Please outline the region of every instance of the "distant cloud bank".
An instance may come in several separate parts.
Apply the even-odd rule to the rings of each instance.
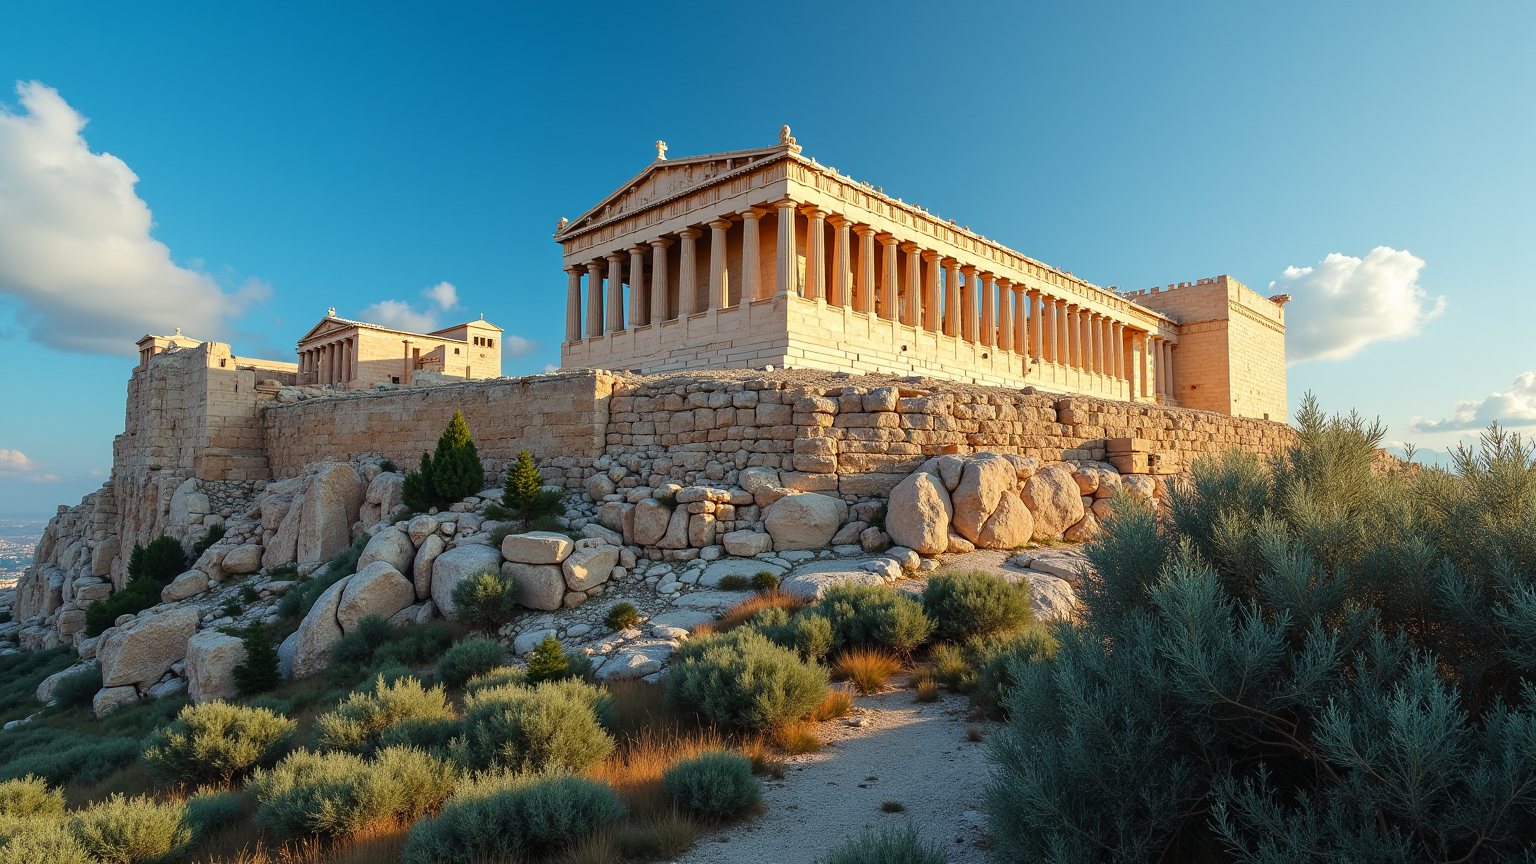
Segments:
[[[1409,252],[1379,245],[1362,259],[1333,252],[1315,266],[1287,268],[1280,278],[1270,283],[1271,293],[1288,293],[1293,298],[1287,312],[1287,364],[1347,359],[1373,342],[1402,340],[1418,335],[1424,323],[1440,314],[1445,304],[1444,297],[1430,298],[1416,280],[1425,262]]]
[[[253,279],[237,291],[226,292],[207,274],[175,264],[166,245],[150,237],[153,221],[149,206],[133,191],[138,178],[121,159],[106,153],[92,153],[81,133],[87,121],[53,89],[35,81],[16,84],[21,113],[0,105],[0,292],[20,300],[17,321],[33,341],[66,351],[134,355],[133,342],[145,333],[167,333],[179,327],[194,338],[220,338],[228,332],[227,321],[271,294],[267,285]]]
[[[1483,428],[1496,421],[1505,426],[1518,427],[1536,425],[1536,372],[1526,372],[1515,379],[1509,391],[1493,393],[1480,400],[1461,401],[1454,404],[1450,417],[1435,421],[1414,416],[1409,427],[1418,432],[1448,432]]]
[[[44,466],[27,457],[24,453],[18,450],[0,449],[0,477],[14,477],[33,482],[57,482],[59,477],[44,472]]]

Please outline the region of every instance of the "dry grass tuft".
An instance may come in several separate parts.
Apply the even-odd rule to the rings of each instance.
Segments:
[[[862,694],[867,695],[880,692],[890,677],[901,669],[900,661],[891,653],[878,649],[853,649],[842,654],[833,665],[834,675],[853,684]]]
[[[985,736],[983,730],[975,726],[968,726],[966,730],[966,740],[972,742],[980,742],[984,740]]]
[[[661,861],[672,860],[692,846],[700,833],[699,824],[685,814],[674,808],[646,818],[632,821],[619,830],[616,837],[618,849],[624,861]]]
[[[822,722],[846,716],[852,710],[853,698],[845,689],[832,689],[819,705],[811,712],[810,719],[817,722]]]
[[[593,773],[596,777],[607,781],[632,814],[643,817],[657,814],[672,807],[662,787],[662,773],[678,761],[708,752],[727,749],[727,742],[719,733],[712,730],[682,732],[675,728],[647,729],[622,739],[613,753]]]
[[[729,608],[720,619],[699,628],[695,631],[695,635],[702,635],[708,633],[725,633],[746,622],[763,610],[773,608],[783,608],[792,614],[808,604],[795,596],[774,590],[759,593]]]
[[[751,761],[753,774],[767,775],[775,779],[783,779],[786,766],[784,760],[779,757],[776,747],[769,741],[761,737],[754,737],[743,742],[740,751]]]
[[[803,721],[784,725],[773,731],[773,741],[782,750],[791,756],[817,752],[822,745],[809,724]]]
[[[409,833],[409,825],[385,824],[338,840],[303,839],[282,843],[269,842],[249,820],[242,820],[228,830],[217,835],[189,859],[194,864],[367,864],[399,860]]]
[[[938,682],[931,680],[919,682],[916,688],[915,701],[922,703],[929,703],[936,702],[939,697],[939,691]]]

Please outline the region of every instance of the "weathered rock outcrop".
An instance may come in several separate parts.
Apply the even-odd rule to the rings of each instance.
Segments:
[[[195,703],[234,698],[238,693],[233,673],[234,668],[246,662],[247,652],[241,639],[208,629],[193,636],[187,642],[185,671],[188,697]]]
[[[101,666],[104,687],[154,684],[177,662],[185,657],[188,640],[196,632],[199,622],[198,611],[188,608],[178,608],[159,613],[146,613],[119,627],[110,628],[102,634],[97,650],[97,659]]]
[[[431,596],[442,616],[451,620],[457,619],[457,610],[452,598],[453,589],[466,578],[486,572],[500,572],[502,561],[500,551],[493,547],[470,544],[445,551],[437,557],[433,564]]]
[[[363,618],[373,614],[387,619],[415,601],[414,585],[387,561],[376,560],[361,569],[351,577],[339,600],[336,614],[337,622],[344,633],[352,632]]]
[[[818,549],[826,546],[842,524],[847,520],[848,506],[840,499],[816,493],[805,493],[782,497],[767,508],[764,518],[764,526],[773,539],[775,551],[786,551]]]
[[[887,506],[886,529],[892,541],[926,555],[938,554],[947,551],[947,537],[954,512],[951,498],[940,478],[926,471],[918,471],[907,477],[893,489]]]

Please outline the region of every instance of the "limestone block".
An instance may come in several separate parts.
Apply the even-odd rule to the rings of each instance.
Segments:
[[[247,657],[247,652],[241,639],[213,630],[205,630],[188,639],[186,661],[184,670],[189,698],[198,704],[219,699],[231,699],[239,694],[233,674],[234,668],[244,663]]]
[[[951,497],[940,478],[925,472],[917,472],[908,476],[892,490],[886,513],[885,526],[893,542],[911,548],[920,554],[933,555],[948,551],[948,538],[954,513]]]
[[[72,609],[59,612],[56,624],[56,630],[61,639],[68,641],[75,633],[84,629],[86,622],[86,613],[84,609]]]
[[[948,544],[946,552],[950,554],[961,554],[975,551],[975,545],[957,533],[951,530],[948,535]]]
[[[615,483],[604,474],[599,474],[587,479],[584,485],[588,495],[593,501],[601,502],[606,495],[613,494],[616,488]]]
[[[875,388],[862,397],[862,411],[867,412],[896,412],[899,395],[897,388],[891,387]]]
[[[412,566],[412,580],[416,599],[424,600],[430,596],[434,561],[447,548],[444,541],[438,534],[432,534],[424,539],[415,554]]]
[[[1094,502],[1089,511],[1101,525],[1113,512],[1113,506],[1112,501],[1108,498],[1095,498]]]
[[[296,558],[300,563],[325,562],[351,544],[351,526],[357,519],[366,488],[357,470],[348,463],[331,463],[322,468],[313,478],[304,498],[296,547]]]
[[[368,503],[376,505],[381,518],[389,515],[402,501],[402,494],[404,475],[398,472],[381,472],[370,481],[366,493],[365,499]]]
[[[1091,495],[1097,490],[1099,483],[1098,471],[1090,466],[1077,469],[1073,476],[1081,495]]]
[[[599,545],[575,551],[562,562],[561,566],[567,587],[572,591],[583,591],[606,582],[613,568],[618,564],[620,548],[614,545]]]
[[[454,588],[466,578],[486,572],[499,572],[501,568],[501,554],[498,549],[476,544],[468,544],[444,551],[434,560],[431,582],[431,597],[444,618],[456,620],[456,609],[451,596]]]
[[[295,563],[299,528],[305,497],[303,493],[298,493],[284,514],[274,536],[265,544],[262,561],[262,567],[269,569]]]
[[[599,508],[598,517],[598,522],[604,527],[612,531],[622,534],[624,530],[626,512],[632,509],[634,505],[623,502],[606,502]]]
[[[960,457],[952,455],[944,455],[937,458],[937,468],[941,479],[948,491],[953,492],[958,486],[963,474],[966,462]]]
[[[785,472],[781,476],[785,488],[793,491],[806,492],[838,492],[838,477],[834,474],[822,473]]]
[[[137,688],[130,685],[105,687],[97,692],[93,700],[93,713],[98,719],[106,716],[118,708],[137,703],[139,699]]]
[[[600,680],[608,681],[640,678],[660,671],[677,644],[669,640],[651,639],[631,641],[610,657],[595,673]]]
[[[406,531],[413,544],[420,546],[428,536],[437,535],[440,524],[439,517],[432,515],[424,514],[412,518],[406,525]]]
[[[689,518],[688,541],[691,548],[699,548],[714,545],[716,534],[716,517],[708,512],[700,514],[691,514]]]
[[[1071,620],[1076,614],[1076,599],[1074,590],[1065,580],[1048,575],[1031,572],[1024,574],[1029,583],[1031,604],[1037,622],[1044,623],[1057,620]]]
[[[831,545],[835,546],[858,544],[860,534],[869,526],[868,521],[856,519],[841,527],[831,540]]]
[[[1021,499],[1033,516],[1035,539],[1061,538],[1066,530],[1083,518],[1084,510],[1078,485],[1072,473],[1062,467],[1053,465],[1040,470],[1026,482]]]
[[[512,534],[504,538],[501,547],[501,555],[509,561],[525,564],[559,564],[568,558],[575,547],[575,543],[567,535],[555,532],[536,531],[523,534]]]
[[[874,474],[845,474],[838,477],[837,491],[843,496],[887,496],[903,478],[901,474],[890,474],[876,473]]]
[[[720,539],[727,554],[742,557],[749,557],[772,551],[772,539],[770,535],[749,530],[739,530],[725,533]]]
[[[891,545],[891,538],[886,532],[877,527],[869,527],[860,532],[859,543],[862,549],[867,552],[875,552],[882,551]]]
[[[98,544],[92,553],[91,564],[91,576],[110,576],[112,560],[119,555],[120,544],[117,538],[109,538]]]
[[[841,499],[815,493],[806,493],[781,498],[766,509],[764,517],[765,528],[773,538],[775,550],[782,551],[819,549],[826,546],[847,517],[847,506]]]
[[[1146,501],[1155,497],[1156,487],[1156,481],[1153,477],[1146,475],[1122,475],[1122,485],[1133,500]]]
[[[1006,454],[1005,458],[1015,466],[1017,480],[1022,483],[1030,478],[1040,467],[1039,460],[1031,456],[1012,454]]]
[[[348,580],[348,586],[342,593],[337,610],[337,621],[344,633],[351,633],[365,616],[374,615],[387,619],[416,600],[414,585],[386,560],[376,560],[361,569]],[[401,537],[408,542],[402,531]]]
[[[225,556],[221,566],[226,573],[241,575],[257,572],[261,567],[261,561],[263,549],[259,544],[244,544],[228,552]]]
[[[654,498],[645,498],[635,505],[633,516],[633,538],[635,544],[645,546],[655,545],[666,535],[672,515],[669,508]]]
[[[623,545],[623,539],[620,533],[596,523],[589,523],[582,528],[583,539],[592,539],[611,545]]]
[[[1033,537],[1034,525],[1033,516],[1018,496],[1013,491],[1007,491],[1001,496],[998,507],[983,525],[975,541],[976,547],[990,549],[1010,549],[1028,544]]]
[[[681,507],[671,513],[668,525],[664,535],[655,545],[662,549],[682,549],[689,548],[688,541],[688,528],[691,514]]]
[[[416,550],[411,538],[406,532],[396,527],[388,527],[377,532],[367,543],[358,561],[358,573],[374,562],[388,563],[393,569],[400,573],[410,572]]]
[[[517,590],[519,604],[527,608],[551,611],[561,608],[563,597],[567,589],[562,568],[554,564],[532,565],[509,561],[503,564],[501,570],[503,576],[513,579]]]
[[[180,677],[172,677],[147,688],[142,695],[149,700],[155,700],[178,695],[186,691],[187,687],[187,679]]]
[[[747,493],[755,495],[760,489],[781,486],[778,471],[772,468],[764,467],[749,467],[741,471],[738,478],[738,483]]]
[[[1099,533],[1100,527],[1098,522],[1093,513],[1089,512],[1083,515],[1081,519],[1066,530],[1063,535],[1064,539],[1075,542],[1085,542],[1093,538]]]
[[[956,531],[973,543],[977,540],[981,527],[996,508],[1004,492],[1012,491],[1016,485],[1014,466],[1000,455],[991,453],[980,453],[967,460],[961,479],[951,497],[954,508],[953,525]]]
[[[321,593],[294,633],[284,642],[280,652],[280,662],[286,670],[285,677],[296,680],[306,678],[323,671],[328,666],[332,650],[344,634],[336,618],[342,594],[353,577],[348,575]]]
[[[200,618],[199,610],[182,607],[155,614],[140,615],[125,625],[103,634],[97,648],[97,659],[101,666],[104,687],[155,683],[173,664],[185,658],[188,639],[196,632]]]

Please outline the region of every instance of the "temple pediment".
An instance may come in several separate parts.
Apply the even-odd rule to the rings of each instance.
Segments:
[[[299,340],[300,344],[329,334],[354,329],[355,323],[333,318],[325,318],[318,323]]]
[[[794,144],[781,144],[773,147],[703,155],[678,159],[659,158],[645,169],[591,209],[569,222],[562,220],[554,236],[559,240],[583,232],[614,219],[622,218],[635,212],[648,209],[673,198],[688,194],[744,172],[754,170],[797,149]]]

